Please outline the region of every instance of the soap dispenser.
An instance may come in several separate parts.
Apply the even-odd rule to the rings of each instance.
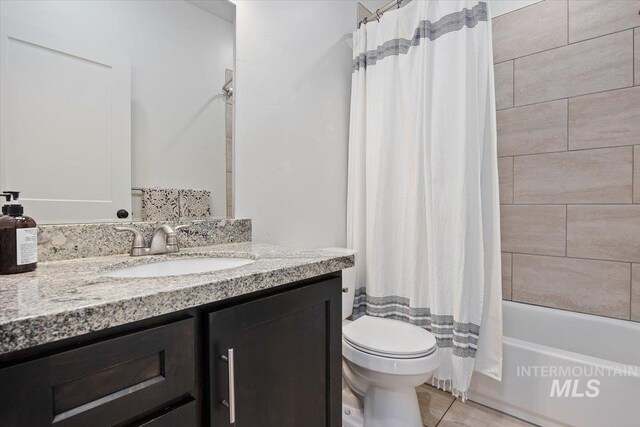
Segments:
[[[6,205],[5,203],[2,207],[2,216],[7,215],[8,207],[11,201],[11,194],[9,193],[0,193],[0,194],[1,197],[5,197]]]
[[[3,207],[3,216],[0,216],[0,274],[10,274],[27,272],[35,270],[37,266],[37,223],[31,218],[24,215],[24,207],[18,202],[19,196],[19,192],[15,191],[5,191],[3,195],[8,198],[9,204]]]

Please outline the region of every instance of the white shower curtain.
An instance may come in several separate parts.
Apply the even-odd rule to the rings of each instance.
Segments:
[[[349,246],[357,251],[355,317],[365,314],[400,319],[429,329],[437,339],[440,363],[434,384],[464,398],[474,369],[500,381],[502,366],[501,272],[499,221],[499,206],[491,29],[486,2],[459,0],[414,0],[403,8],[387,12],[380,20],[367,23],[354,33],[354,61],[352,83],[349,152],[347,237]]]

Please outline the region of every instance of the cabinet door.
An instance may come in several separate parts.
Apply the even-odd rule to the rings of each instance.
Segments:
[[[210,410],[212,425],[218,427],[230,424],[231,412],[235,408],[235,426],[244,427],[268,426],[293,427],[340,426],[341,360],[341,279],[337,277],[332,279],[280,294],[214,312],[209,315]]]

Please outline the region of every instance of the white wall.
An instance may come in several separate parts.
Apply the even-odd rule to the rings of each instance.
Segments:
[[[224,216],[226,211],[225,188],[225,100],[221,92],[226,68],[233,69],[233,24],[182,0],[172,1],[11,1],[1,0],[0,5],[0,17],[22,22],[49,33],[83,41],[90,47],[94,46],[130,56],[132,67],[132,187],[150,186],[209,189],[213,194],[212,206],[214,215]]]
[[[491,15],[493,17],[495,17],[535,3],[542,1],[543,0],[489,0]]]
[[[345,246],[345,235],[348,132],[350,88],[352,60],[352,32],[356,25],[357,3],[353,1],[237,1],[236,19],[237,35],[236,42],[235,187],[236,216],[253,218],[255,241],[310,247]]]
[[[237,0],[236,21],[236,69],[235,180],[236,216],[253,218],[255,241],[307,247],[344,246],[346,229],[346,180],[352,44],[351,32],[356,28],[357,1],[255,1]],[[537,0],[491,0],[500,14],[529,4]],[[367,0],[364,4],[375,9],[387,2],[380,0]]]

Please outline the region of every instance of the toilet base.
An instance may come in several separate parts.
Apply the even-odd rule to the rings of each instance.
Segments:
[[[361,408],[353,407],[343,403],[342,408],[342,427],[364,427],[364,414]]]
[[[343,376],[342,387],[342,427],[363,427],[364,423],[364,412],[361,398],[354,393],[346,383],[345,379]]]
[[[415,389],[397,390],[392,391],[371,387],[365,396],[365,408],[370,408],[369,412],[363,408],[362,404],[349,388],[344,388],[342,392],[342,427],[421,427],[423,427],[416,393]],[[367,421],[366,426],[364,422],[366,416]]]
[[[402,389],[389,390],[371,386],[366,392],[364,398],[364,419],[367,419],[366,427],[423,427],[422,423],[416,391],[413,387]]]

